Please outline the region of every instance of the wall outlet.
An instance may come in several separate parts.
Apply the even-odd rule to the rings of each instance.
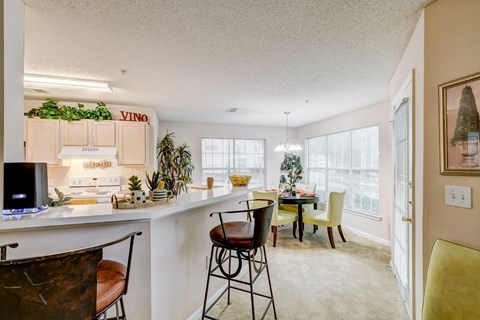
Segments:
[[[445,204],[451,206],[466,208],[472,208],[472,197],[471,195],[472,191],[471,187],[451,186],[445,185]]]

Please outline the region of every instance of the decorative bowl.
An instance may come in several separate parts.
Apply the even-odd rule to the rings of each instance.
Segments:
[[[233,186],[241,187],[248,186],[248,184],[251,178],[251,176],[245,175],[230,175],[229,178]]]

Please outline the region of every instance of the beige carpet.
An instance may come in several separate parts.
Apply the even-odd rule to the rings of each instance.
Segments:
[[[284,227],[280,229],[277,241],[277,247],[273,248],[271,236],[267,248],[267,252],[278,319],[286,320],[341,319],[390,320],[408,320],[407,314],[389,264],[390,248],[351,233],[344,231],[347,242],[343,244],[335,228],[334,233],[337,248],[331,250],[325,228],[321,228],[313,235],[310,226],[306,226],[303,244],[292,238],[291,229]],[[251,319],[250,295],[236,290],[232,290],[232,304],[226,307],[226,294],[208,314],[226,320],[241,319]],[[254,285],[255,290],[264,293],[268,292],[267,277],[263,274]],[[255,298],[257,320],[261,317],[265,304],[265,298]],[[274,319],[271,307],[265,319]]]

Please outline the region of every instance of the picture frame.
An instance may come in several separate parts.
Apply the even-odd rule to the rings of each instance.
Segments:
[[[441,175],[449,175],[480,176],[480,156],[479,152],[480,130],[480,120],[478,110],[480,106],[480,72],[441,84],[438,86],[440,117],[440,131]]]

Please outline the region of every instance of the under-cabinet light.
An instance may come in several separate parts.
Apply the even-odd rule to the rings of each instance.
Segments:
[[[107,82],[91,80],[57,77],[41,75],[28,74],[24,74],[24,86],[29,88],[48,87],[66,88],[73,89],[84,89],[107,92],[113,92],[111,85]]]

